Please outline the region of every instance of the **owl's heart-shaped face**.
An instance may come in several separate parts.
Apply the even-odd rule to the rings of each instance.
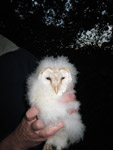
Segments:
[[[57,94],[59,95],[60,94],[65,92],[69,84],[70,82],[71,84],[72,79],[70,71],[66,68],[61,68],[55,69],[48,67],[49,68],[45,68],[40,72],[39,76],[39,80],[41,80],[43,82],[44,86],[51,86],[53,91]]]

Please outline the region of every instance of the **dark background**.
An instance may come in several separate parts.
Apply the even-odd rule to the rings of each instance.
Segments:
[[[68,56],[70,60],[77,68],[79,72],[78,77],[78,82],[76,86],[77,94],[76,93],[78,100],[82,103],[80,111],[82,115],[83,121],[86,126],[86,130],[84,140],[77,144],[70,147],[70,150],[74,149],[79,150],[87,149],[104,150],[110,150],[113,148],[112,137],[112,123],[113,91],[113,35],[108,43],[103,43],[101,47],[99,47],[97,42],[95,45],[86,45],[82,48],[76,49],[76,45],[77,33],[82,30],[87,31],[94,27],[95,24],[98,24],[100,28],[100,35],[103,30],[107,30],[107,23],[113,26],[113,4],[112,0],[84,0],[72,1],[73,7],[69,12],[65,10],[64,6],[67,0],[40,1],[22,0],[23,1],[15,0],[8,0],[10,1],[0,0],[0,34],[4,35],[14,42],[19,46],[26,49],[36,56],[39,59],[47,55],[55,55],[53,56],[61,55]],[[53,23],[47,24],[44,19],[47,14],[47,9],[54,8],[56,15],[53,20]],[[59,26],[58,27],[58,22],[62,17],[63,12],[67,16],[63,18],[64,24]],[[102,10],[106,10],[106,14],[102,16]],[[38,5],[33,5],[34,2],[38,2]],[[52,12],[48,15],[52,16]],[[72,49],[69,45],[73,45]]]

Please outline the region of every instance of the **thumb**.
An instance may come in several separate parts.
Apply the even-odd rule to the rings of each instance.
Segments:
[[[31,121],[35,119],[36,119],[37,115],[38,115],[39,111],[36,107],[32,107],[26,112],[25,117],[27,121]]]

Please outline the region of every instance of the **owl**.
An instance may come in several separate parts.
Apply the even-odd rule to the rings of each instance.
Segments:
[[[28,90],[27,94],[30,106],[34,106],[38,108],[40,113],[39,112],[38,118],[40,118],[44,123],[46,127],[47,128],[57,124],[60,122],[63,122],[64,126],[65,127],[60,130],[53,136],[47,140],[44,146],[43,150],[51,150],[54,146],[57,150],[61,150],[65,148],[68,148],[71,144],[79,142],[80,139],[83,139],[83,137],[85,129],[85,125],[83,124],[81,116],[79,112],[80,102],[77,100],[71,101],[67,103],[61,103],[60,101],[64,95],[71,93],[75,93],[74,87],[77,81],[77,70],[74,66],[74,65],[70,63],[67,57],[61,56],[59,56],[55,58],[53,57],[46,57],[42,60],[40,62],[38,66],[34,72],[30,75],[27,82]],[[73,107],[76,111],[77,112],[70,115],[67,110],[72,109]]]

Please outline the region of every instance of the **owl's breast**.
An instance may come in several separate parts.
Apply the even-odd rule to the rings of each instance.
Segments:
[[[32,90],[31,93],[31,97],[30,102],[32,106],[36,106],[39,110],[40,111],[39,116],[44,123],[47,124],[51,122],[54,124],[55,122],[55,124],[60,121],[65,120],[65,118],[68,118],[66,117],[70,115],[68,114],[67,110],[69,106],[69,104],[66,104],[59,102],[59,99],[61,99],[61,96],[57,95],[48,88],[44,87],[44,86],[41,88],[40,84],[35,84],[34,88],[30,89]],[[72,105],[73,107],[73,104]]]
[[[46,101],[39,103],[38,107],[40,112],[39,115],[39,116],[45,124],[47,124],[51,122],[53,124],[58,123],[58,122],[63,120],[67,114],[67,111],[64,105],[63,105],[57,101],[52,100],[50,101]]]

